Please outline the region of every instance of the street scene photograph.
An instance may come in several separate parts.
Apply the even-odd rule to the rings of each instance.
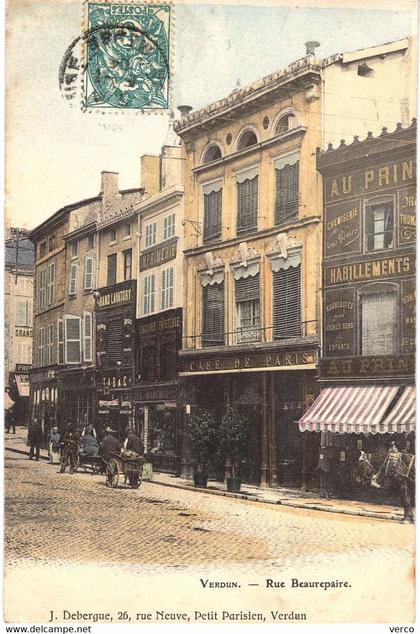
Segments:
[[[6,10],[4,281],[4,441],[3,624],[14,631],[73,634],[125,627],[277,624],[287,631],[307,631],[325,625],[405,626],[412,633],[415,622],[415,338],[416,272],[417,4],[402,0],[397,8],[387,0],[319,0],[255,2],[155,2],[144,0],[13,0]]]

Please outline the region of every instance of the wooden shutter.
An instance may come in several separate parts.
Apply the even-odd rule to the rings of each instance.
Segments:
[[[57,323],[57,334],[58,332],[57,341],[57,352],[58,364],[60,365],[64,364],[64,327],[63,320],[59,319]]]
[[[275,225],[279,224],[287,220],[297,217],[299,209],[299,160],[295,164],[291,165],[286,164],[283,168],[275,170],[276,176],[276,188],[275,211]]]
[[[224,283],[219,284],[209,285],[203,288],[202,323],[202,345],[206,347],[216,345],[224,345]]]
[[[397,328],[398,321],[397,298],[397,292],[387,292],[385,293],[374,293],[362,296],[362,355],[389,355],[398,353]]]
[[[70,295],[74,295],[76,291],[76,284],[77,268],[77,264],[72,264],[71,267],[70,271],[69,286],[69,293]]]
[[[54,302],[54,294],[55,274],[55,262],[51,262],[48,267],[47,280],[47,304],[50,304]]]
[[[108,321],[108,329],[107,327],[108,341],[107,352],[108,362],[113,365],[116,365],[117,361],[121,361],[123,354],[123,341],[124,337],[123,332],[123,319],[120,315],[115,317],[111,317]]]
[[[93,285],[93,258],[91,257],[86,257],[85,262],[84,288],[85,290],[89,290],[92,289]]]
[[[235,286],[236,302],[240,302],[254,300],[258,300],[260,296],[260,275],[258,274],[252,277],[242,278],[235,281]]]
[[[222,203],[222,188],[217,191],[213,191],[204,195],[204,218],[203,237],[203,241],[207,242],[221,237],[221,225]]]
[[[301,265],[276,272],[273,272],[273,339],[281,339],[301,336]]]
[[[84,361],[88,362],[92,361],[92,313],[88,312],[84,312],[84,318],[83,322],[84,332],[84,340],[83,353]]]
[[[116,275],[117,255],[113,254],[108,256],[107,282],[107,286],[114,285],[116,282]]]
[[[65,316],[64,319],[65,329],[64,327],[65,335],[65,363],[69,364],[80,363],[81,359],[81,317]]]
[[[253,177],[255,178],[245,180],[237,183],[237,235],[241,235],[252,232],[257,230],[258,193],[258,176]]]
[[[142,353],[142,358],[141,369],[142,367],[141,378],[143,380],[149,381],[153,381],[156,379],[157,371],[157,351],[155,345],[150,345],[143,348]]]

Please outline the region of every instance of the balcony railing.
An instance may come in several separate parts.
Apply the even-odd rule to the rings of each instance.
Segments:
[[[299,338],[312,336],[316,337],[318,333],[318,320],[303,321],[296,327],[290,328],[285,326],[283,330],[277,326],[260,327],[254,326],[244,327],[240,327],[232,331],[218,332],[207,332],[204,334],[183,336],[183,349],[199,349],[215,347],[225,347],[247,345],[245,344],[260,342],[264,343],[282,341]]]

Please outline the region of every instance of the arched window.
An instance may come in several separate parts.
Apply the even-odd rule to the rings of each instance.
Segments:
[[[257,137],[256,137],[255,133],[251,130],[246,130],[240,137],[237,145],[237,149],[240,150],[254,145],[258,143]]]
[[[218,159],[222,157],[222,154],[220,148],[216,145],[212,145],[205,151],[203,159],[203,163],[207,163]]]
[[[291,130],[297,126],[297,121],[296,116],[292,113],[287,113],[279,119],[276,128],[276,134],[280,134]]]

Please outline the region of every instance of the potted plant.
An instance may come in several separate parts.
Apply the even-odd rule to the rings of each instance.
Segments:
[[[219,429],[219,436],[220,448],[226,458],[230,459],[232,467],[232,477],[227,478],[227,491],[239,491],[241,486],[241,479],[238,472],[238,466],[241,460],[246,455],[248,442],[248,421],[237,410],[230,408],[228,412],[222,417]]]
[[[206,487],[209,471],[213,457],[216,451],[217,437],[217,422],[211,410],[201,409],[189,417],[188,422],[188,434],[191,444],[194,463],[194,472],[193,477],[195,486]]]

